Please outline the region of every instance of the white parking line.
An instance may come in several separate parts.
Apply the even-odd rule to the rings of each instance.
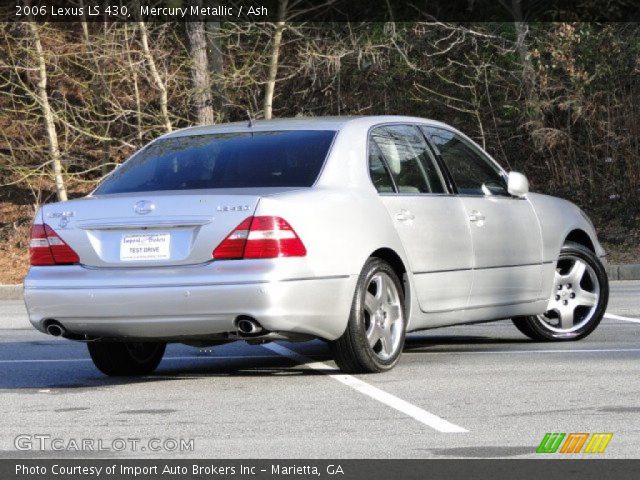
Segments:
[[[640,319],[627,317],[617,315],[613,314],[607,313],[604,316],[604,318],[608,318],[608,319],[624,321],[635,323],[640,323]]]
[[[340,374],[328,374],[328,376],[352,388],[361,393],[403,413],[428,426],[438,431],[448,433],[464,433],[468,431],[416,406],[350,375]],[[270,343],[262,346],[278,354],[300,363],[306,368],[319,371],[334,370],[331,366],[321,362],[314,362],[308,357],[300,354],[281,345],[274,343]]]

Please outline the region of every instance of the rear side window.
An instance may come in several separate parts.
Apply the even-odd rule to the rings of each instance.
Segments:
[[[372,131],[370,141],[370,168],[372,172],[378,161],[377,156],[383,159],[385,165],[392,176],[398,193],[444,193],[443,183],[427,144],[423,136],[416,127],[409,125],[379,126]],[[372,173],[372,179],[375,185],[377,180]]]
[[[265,187],[309,187],[314,184],[323,165],[335,135],[335,131],[295,131],[247,132],[176,137],[159,140],[140,151],[107,178],[94,193],[101,194],[178,190]]]
[[[369,141],[369,162],[370,176],[376,190],[381,193],[387,193],[394,192],[394,187],[388,169],[386,165],[381,151],[376,142],[371,138]]]

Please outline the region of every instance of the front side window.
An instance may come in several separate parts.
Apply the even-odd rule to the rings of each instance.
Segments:
[[[422,129],[438,149],[443,160],[460,194],[480,196],[491,195],[509,196],[504,180],[499,170],[479,152],[453,132],[440,128],[423,126]]]
[[[375,165],[383,163],[386,168],[384,172],[390,173],[398,193],[444,193],[443,183],[428,146],[423,136],[416,127],[408,125],[379,126],[371,132],[370,143],[370,167],[373,171]],[[372,172],[372,180],[377,183]]]
[[[310,187],[316,182],[335,135],[335,131],[293,130],[289,131],[243,132],[172,137],[158,140],[140,151],[107,178],[94,193],[103,194],[177,190],[265,187]]]

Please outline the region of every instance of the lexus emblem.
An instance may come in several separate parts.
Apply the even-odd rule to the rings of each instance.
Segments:
[[[143,215],[147,214],[155,210],[155,204],[152,202],[144,200],[135,203],[134,208],[134,212],[138,214]]]

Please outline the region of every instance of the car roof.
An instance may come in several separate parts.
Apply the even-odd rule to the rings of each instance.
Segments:
[[[164,135],[162,138],[222,133],[282,130],[331,130],[338,131],[348,124],[368,129],[372,126],[383,123],[417,123],[437,125],[451,127],[441,122],[418,117],[389,115],[381,115],[377,116],[337,116],[280,118],[268,120],[253,120],[250,125],[248,120],[246,121],[202,126],[189,127]]]

